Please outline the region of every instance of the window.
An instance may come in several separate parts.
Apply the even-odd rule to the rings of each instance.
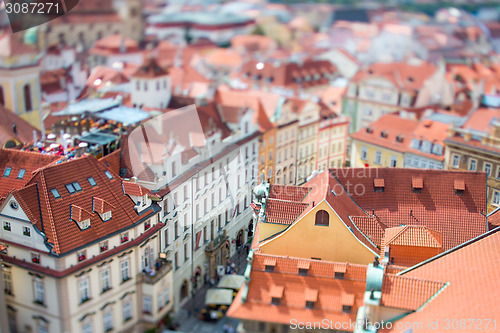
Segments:
[[[169,289],[167,286],[164,291],[164,300],[165,304],[168,304],[170,300],[169,297]]]
[[[147,220],[144,224],[144,230],[147,231],[151,226],[150,220]]]
[[[178,254],[179,253],[175,252],[174,257],[174,266],[176,270],[179,268],[178,261]]]
[[[20,169],[17,177],[19,179],[23,179],[24,175],[26,170],[24,169]]]
[[[105,311],[103,315],[104,333],[112,330],[113,328],[113,318],[112,311],[110,306],[108,306],[105,310]]]
[[[83,303],[89,300],[90,298],[90,285],[89,280],[88,278],[84,278],[80,280],[78,286],[80,299],[80,303]]]
[[[272,173],[272,168],[269,168],[268,171],[268,179],[271,179],[273,174]]]
[[[127,241],[128,241],[128,232],[121,234],[120,237],[121,243],[123,243]]]
[[[280,298],[274,297],[272,297],[271,304],[274,305],[278,306],[280,303]]]
[[[471,171],[476,171],[477,165],[477,160],[473,159],[470,159],[469,163],[469,167],[468,170]]]
[[[172,177],[175,177],[176,175],[176,164],[174,160],[171,165],[172,173]]]
[[[57,189],[55,188],[54,188],[50,190],[55,199],[57,199],[61,197]]]
[[[32,111],[33,110],[32,106],[31,93],[30,85],[28,84],[27,83],[24,87],[24,97],[25,111],[28,112]]]
[[[381,159],[382,153],[380,151],[376,151],[375,158],[375,163],[380,165],[381,163]]]
[[[207,235],[208,237],[207,232],[207,226],[204,226],[203,231],[204,242],[205,244],[208,240]]]
[[[143,313],[147,314],[151,314],[152,312],[152,301],[150,296],[143,296]]]
[[[110,270],[109,268],[105,268],[107,269],[103,269],[100,273],[100,277],[101,287],[102,292],[104,292],[110,289],[111,289]]]
[[[187,185],[185,185],[183,190],[184,200],[184,201],[188,199],[188,189]]]
[[[5,101],[4,90],[2,86],[0,84],[0,105],[4,106],[5,105]]]
[[[305,307],[308,309],[314,309],[315,302],[311,301],[306,301],[306,303]]]
[[[93,333],[93,328],[92,323],[89,318],[83,324],[82,329],[82,333]]]
[[[32,253],[31,255],[32,259],[31,260],[33,263],[40,264],[40,255],[35,253]]]
[[[120,265],[121,271],[121,276],[122,282],[124,282],[130,279],[129,265],[129,261],[127,260],[123,260]]]
[[[44,298],[45,294],[44,290],[44,286],[43,282],[39,279],[35,279],[34,282],[34,298],[35,303],[42,304],[43,306],[44,302]]]
[[[81,222],[80,223],[80,228],[83,230],[89,228],[91,226],[90,219],[87,219]]]
[[[66,184],[65,186],[69,193],[72,194],[76,192],[78,192],[82,190],[82,189],[78,182],[72,182],[74,183]]]
[[[3,224],[3,229],[7,231],[11,231],[11,223],[6,221],[4,221]]]
[[[4,289],[5,293],[11,295],[13,294],[12,283],[12,279],[11,272],[5,271],[3,271],[3,275]]]
[[[174,224],[174,234],[176,240],[179,236],[178,221],[175,221]]]
[[[452,167],[454,168],[458,168],[459,166],[460,159],[459,155],[453,155],[452,163]]]
[[[87,179],[89,183],[92,187],[96,186],[96,183],[93,177],[91,177],[87,178]]]
[[[336,279],[344,279],[344,274],[346,273],[342,272],[335,272],[334,277]]]
[[[30,233],[30,228],[28,227],[23,227],[23,235],[26,236],[30,237],[31,231]]]
[[[6,168],[3,175],[5,177],[9,177],[12,169],[10,168],[12,167],[6,167]]]
[[[308,269],[303,268],[299,268],[298,273],[301,276],[307,276],[308,272]]]
[[[103,221],[107,221],[111,219],[112,215],[111,209],[110,211],[104,212],[102,215],[102,217]]]
[[[367,148],[365,147],[361,147],[361,151],[360,158],[363,160],[367,160]]]
[[[351,313],[352,307],[351,305],[343,305],[342,310],[343,313]]]
[[[77,258],[79,262],[85,260],[86,258],[86,251],[84,250],[85,251],[81,251],[77,253]]]
[[[495,191],[493,197],[492,203],[495,205],[500,205],[500,192]]]
[[[105,174],[108,178],[108,179],[112,180],[110,179],[113,179],[113,177],[111,173],[107,170],[104,172]]]
[[[164,304],[163,299],[163,294],[164,293],[160,292],[157,297],[157,303],[158,311],[159,311],[163,308]]]
[[[165,248],[169,246],[169,238],[168,229],[167,227],[164,231],[164,232]]]
[[[397,158],[395,156],[391,156],[390,165],[390,167],[397,167]]]
[[[131,302],[128,300],[123,303],[123,321],[125,322],[131,319],[132,317],[132,315]]]
[[[108,250],[108,241],[104,241],[99,244],[100,246],[100,252],[103,252]]]
[[[485,173],[486,171],[487,177],[489,177],[491,176],[492,165],[489,163],[485,163],[484,168]]]
[[[188,251],[188,244],[186,243],[184,243],[184,260],[185,262],[189,260]]]
[[[316,213],[315,220],[315,225],[328,226],[329,224],[329,213],[324,210],[320,210]]]

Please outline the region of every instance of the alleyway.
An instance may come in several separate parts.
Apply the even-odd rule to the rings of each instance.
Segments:
[[[213,287],[209,284],[205,284],[195,293],[194,297],[188,300],[178,312],[173,322],[179,323],[179,327],[178,331],[182,332],[203,333],[223,333],[223,328],[224,324],[231,324],[235,329],[239,322],[240,321],[224,317],[216,323],[210,323],[198,319],[198,313],[204,306],[206,291]],[[245,270],[247,262],[247,255],[245,250],[242,247],[235,255],[230,258],[231,262],[235,264],[235,269],[238,274],[243,274]]]

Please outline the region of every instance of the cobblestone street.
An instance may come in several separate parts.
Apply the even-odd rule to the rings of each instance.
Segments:
[[[216,323],[207,322],[199,319],[199,312],[204,306],[205,296],[208,289],[216,286],[217,285],[211,286],[209,282],[197,290],[193,298],[189,299],[178,312],[174,319],[174,322],[179,323],[179,332],[194,333],[202,332],[211,333],[223,333],[223,328],[225,324],[231,325],[235,328],[235,330],[240,321],[229,318],[225,316]],[[231,262],[235,264],[235,271],[238,274],[243,274],[245,270],[247,262],[247,255],[244,248],[240,248],[235,255],[230,258]]]

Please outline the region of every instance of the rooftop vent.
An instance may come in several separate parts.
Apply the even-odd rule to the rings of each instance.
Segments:
[[[423,187],[423,178],[421,177],[412,177],[412,186],[413,192],[417,193],[421,193],[421,191]]]
[[[463,195],[465,191],[465,181],[462,179],[456,179],[454,182],[454,186],[455,194],[458,195]]]

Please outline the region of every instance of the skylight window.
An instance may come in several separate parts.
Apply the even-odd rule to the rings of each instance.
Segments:
[[[74,182],[72,183],[66,184],[65,186],[69,193],[72,194],[76,192],[78,192],[82,190],[82,189],[79,183],[78,182]]]
[[[76,192],[75,188],[74,188],[73,184],[69,183],[71,184],[66,184],[65,186],[69,193],[72,194]]]
[[[9,177],[11,172],[11,167],[7,167],[4,172],[3,176],[5,177]]]
[[[25,171],[27,170],[24,169],[20,169],[17,177],[19,179],[23,179],[24,175],[25,175]]]
[[[96,183],[93,177],[90,177],[86,179],[88,180],[88,181],[92,187],[96,186]]]
[[[54,188],[50,190],[55,199],[57,199],[61,197],[57,189],[55,188]]]
[[[107,169],[104,173],[105,173],[105,174],[110,180],[114,178],[113,177],[111,174]]]

